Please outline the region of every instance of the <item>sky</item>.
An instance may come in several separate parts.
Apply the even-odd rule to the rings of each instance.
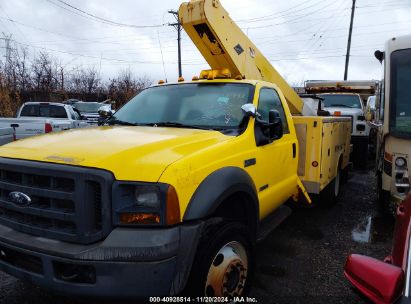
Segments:
[[[103,81],[115,77],[121,71],[129,69],[138,77],[146,76],[156,81],[163,78],[173,83],[178,78],[177,59],[177,32],[169,23],[176,22],[168,10],[177,10],[182,1],[174,0],[153,1],[119,0],[0,0],[0,39],[10,35],[16,44],[27,48],[31,57],[45,50],[60,62],[66,70],[91,67],[98,70]],[[233,19],[291,85],[301,85],[305,80],[332,79],[343,79],[352,0],[219,0]],[[381,79],[381,66],[373,55],[375,50],[384,48],[384,43],[390,38],[411,33],[411,0],[356,0],[348,79]],[[182,53],[183,75],[187,80],[209,67],[187,35],[182,32]],[[0,57],[5,55],[4,38],[0,43]]]

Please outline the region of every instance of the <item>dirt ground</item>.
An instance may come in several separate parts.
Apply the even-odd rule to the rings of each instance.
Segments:
[[[368,303],[357,294],[349,285],[343,275],[343,268],[346,257],[349,253],[360,253],[382,259],[390,253],[393,222],[379,216],[375,202],[376,196],[375,178],[372,170],[352,172],[338,203],[331,207],[319,207],[307,209],[296,209],[290,217],[262,242],[257,247],[257,268],[253,286],[250,296],[255,298],[260,303],[329,303]],[[40,303],[44,304],[59,303],[92,303],[89,301],[78,301],[54,295],[46,291],[0,272],[0,303]]]
[[[252,294],[262,303],[368,303],[357,294],[349,285],[343,275],[343,269],[346,257],[350,253],[359,253],[381,259],[390,253],[392,239],[393,221],[380,216],[375,202],[376,198],[376,189],[374,172],[370,170],[365,172],[357,171],[352,173],[348,182],[344,187],[339,202],[334,206],[294,210],[293,214],[258,246],[257,271]]]

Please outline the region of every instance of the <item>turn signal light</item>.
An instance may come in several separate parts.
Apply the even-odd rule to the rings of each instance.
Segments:
[[[167,201],[166,220],[166,224],[168,225],[172,225],[176,224],[180,222],[180,210],[178,197],[175,188],[170,185],[167,192]]]
[[[130,224],[159,224],[160,222],[160,216],[159,214],[151,213],[122,213],[124,214],[120,214],[120,223],[125,225]]]
[[[341,116],[341,111],[335,111],[334,114],[334,116]]]
[[[386,152],[384,153],[384,157],[387,161],[392,162],[393,160],[393,154]]]

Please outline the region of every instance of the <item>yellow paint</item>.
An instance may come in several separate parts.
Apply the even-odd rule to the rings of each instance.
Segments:
[[[252,42],[234,22],[222,5],[214,5],[213,1],[209,0],[192,0],[189,2],[184,3],[180,6],[179,13],[180,21],[184,29],[209,65],[214,70],[228,69],[233,77],[240,75],[247,79],[252,79],[266,81],[274,83],[280,88],[284,95],[290,109],[293,114],[298,114],[302,113],[304,104],[302,100],[292,88],[270,63]],[[208,31],[203,30],[208,27]],[[235,46],[241,46],[236,49]]]
[[[260,208],[260,218],[264,218],[290,197],[297,197],[300,191],[310,200],[297,174],[299,148],[294,123],[312,124],[316,120],[319,126],[315,130],[309,126],[306,141],[307,158],[305,164],[306,174],[302,177],[303,181],[312,181],[318,183],[323,187],[335,174],[338,163],[337,157],[341,154],[336,149],[331,159],[324,159],[324,154],[328,147],[335,149],[337,145],[342,145],[345,152],[349,144],[350,132],[340,130],[342,124],[335,127],[326,125],[324,117],[292,117],[291,113],[301,113],[303,102],[260,52],[232,21],[223,8],[210,0],[194,0],[180,6],[180,22],[215,72],[211,71],[207,72],[207,79],[194,81],[216,83],[227,82],[252,84],[255,88],[253,103],[257,108],[260,89],[266,87],[275,89],[278,93],[284,108],[290,132],[280,139],[261,147],[256,147],[254,131],[255,120],[251,118],[244,133],[238,136],[228,136],[216,131],[211,131],[175,128],[147,127],[100,127],[68,131],[25,139],[0,148],[0,157],[4,157],[98,168],[112,172],[116,179],[126,181],[159,182],[170,184],[175,188],[179,199],[181,214],[183,216],[191,198],[201,182],[208,176],[219,169],[232,166],[245,170],[250,176],[257,191]],[[200,23],[206,23],[215,39],[210,36],[199,36],[194,27]],[[243,161],[256,158],[256,164],[245,168]],[[214,79],[224,74],[234,76],[236,79]],[[317,169],[310,168],[312,159],[321,164]],[[331,130],[337,134],[338,140],[330,135]],[[344,161],[348,161],[346,153],[344,152]],[[293,145],[297,154],[293,157]],[[323,170],[329,170],[323,178]],[[235,50],[236,44],[242,47]],[[322,131],[327,134],[323,138]]]

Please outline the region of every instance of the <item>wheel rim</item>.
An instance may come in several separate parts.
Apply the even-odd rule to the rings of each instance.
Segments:
[[[238,296],[242,294],[247,278],[248,260],[246,251],[243,245],[236,241],[232,241],[224,245],[216,254],[210,266],[205,287],[205,296]]]
[[[335,184],[334,191],[335,197],[338,197],[340,188],[340,172],[338,169],[337,174],[335,178]]]

